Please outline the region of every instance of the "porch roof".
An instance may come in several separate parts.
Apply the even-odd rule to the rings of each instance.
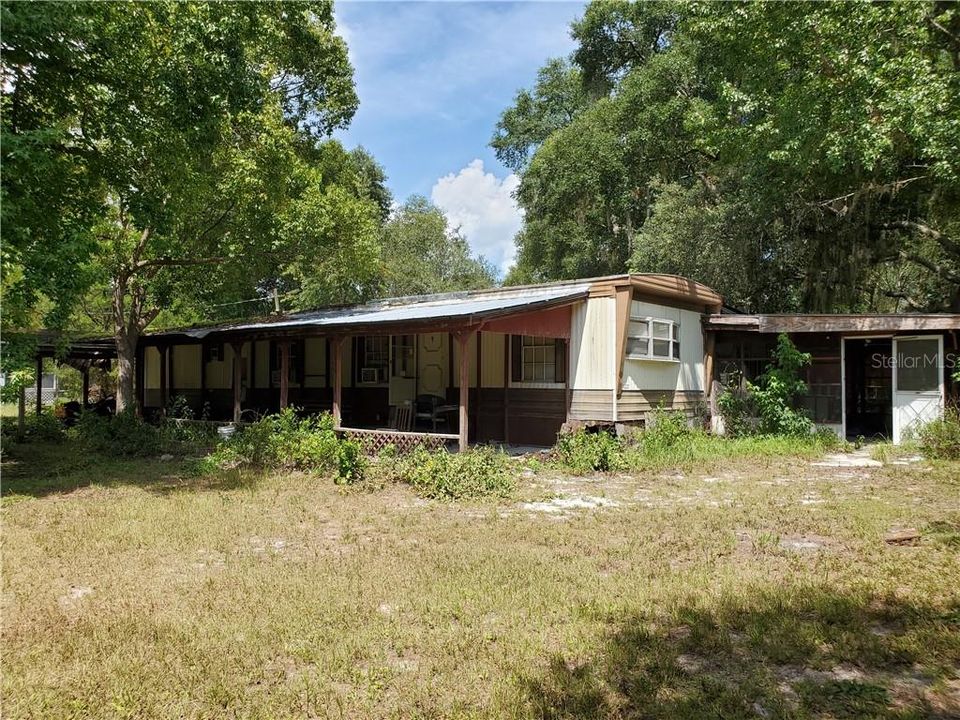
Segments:
[[[547,286],[534,286],[389,299],[358,305],[295,313],[280,317],[210,326],[201,326],[150,333],[149,337],[183,337],[200,340],[212,335],[249,335],[263,332],[290,334],[317,329],[344,334],[395,330],[399,328],[466,327],[480,325],[486,321],[562,306],[587,297],[592,284],[587,281],[563,283]]]
[[[839,333],[881,333],[956,330],[960,329],[960,314],[936,314],[713,314],[704,318],[705,329],[717,331],[737,331],[761,333],[824,333],[828,332]]]

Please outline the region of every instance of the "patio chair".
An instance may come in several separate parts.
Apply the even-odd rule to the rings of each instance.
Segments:
[[[409,404],[395,406],[393,414],[393,421],[390,426],[395,430],[407,432],[411,430],[413,419],[413,407]]]
[[[429,423],[432,431],[436,432],[438,425],[447,423],[447,418],[444,412],[437,410],[446,403],[445,398],[436,395],[428,394],[423,394],[416,397],[416,406],[415,418],[417,425],[425,424]]]

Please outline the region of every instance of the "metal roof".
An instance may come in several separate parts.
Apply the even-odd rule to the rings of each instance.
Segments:
[[[152,333],[152,336],[179,335],[201,340],[211,334],[273,330],[293,330],[311,328],[322,328],[348,331],[353,328],[367,329],[376,325],[394,326],[445,321],[470,325],[484,320],[566,304],[587,297],[591,286],[591,282],[575,282],[546,286],[534,286],[382,300],[360,305],[291,314],[283,317],[214,326],[189,328]]]

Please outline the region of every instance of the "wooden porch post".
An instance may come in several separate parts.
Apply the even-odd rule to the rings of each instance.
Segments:
[[[165,414],[168,403],[168,380],[167,345],[159,345],[158,349],[160,357],[160,374],[159,378],[160,388],[160,395],[161,413]]]
[[[714,370],[714,365],[716,338],[714,331],[707,331],[705,339],[704,376],[704,390],[709,400],[712,395],[712,385]]]
[[[207,392],[206,382],[207,380],[206,374],[207,366],[208,348],[206,344],[201,344],[200,349],[199,379],[200,381],[200,412],[203,413],[206,400]]]
[[[333,386],[332,409],[332,413],[335,427],[340,427],[342,420],[341,402],[342,380],[341,374],[342,352],[342,338],[335,337],[327,341],[330,348],[330,355],[332,355],[332,371],[328,371],[328,375],[332,373]]]
[[[710,418],[710,428],[714,426],[713,420],[718,414],[718,410],[716,402],[717,398],[713,390],[713,382],[716,336],[714,332],[708,331],[705,338],[704,377],[704,391],[709,410]]]
[[[504,334],[504,364],[503,387],[503,420],[504,442],[505,446],[509,444],[509,388],[511,376],[511,334]]]
[[[239,343],[231,343],[233,354],[233,422],[239,422],[241,414],[241,357],[243,342]]]
[[[42,385],[43,363],[42,357],[38,356],[36,363],[36,400],[35,405],[36,415],[39,417],[42,413]]]
[[[469,365],[468,344],[470,337],[477,332],[473,331],[456,333],[460,351],[459,356],[459,435],[458,448],[460,452],[466,451],[468,444]]]
[[[481,420],[480,415],[482,399],[483,376],[482,373],[483,369],[482,356],[482,332],[477,331],[476,336],[476,373],[477,379],[476,396],[476,406],[474,409],[474,414],[476,425],[476,429],[475,434],[478,441],[480,440],[481,426]]]
[[[279,343],[281,372],[280,385],[280,410],[286,409],[288,405],[289,385],[289,365],[290,345],[288,341],[284,340]]]
[[[88,404],[89,394],[89,374],[90,368],[86,367],[82,372],[82,407],[86,408]]]
[[[135,396],[136,400],[135,407],[135,412],[138,417],[143,417],[146,397],[145,382],[146,378],[145,369],[145,354],[146,348],[141,339],[137,343],[135,366],[134,370]],[[108,364],[108,371],[110,367]]]

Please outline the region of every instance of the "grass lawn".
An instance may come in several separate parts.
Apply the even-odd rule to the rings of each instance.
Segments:
[[[960,465],[925,462],[828,468],[797,457],[729,458],[630,475],[566,477],[539,466],[523,471],[518,498],[508,501],[442,503],[421,500],[405,486],[342,490],[326,479],[300,475],[227,475],[218,480],[192,478],[187,462],[88,458],[70,445],[33,444],[8,447],[3,466],[2,686],[5,717],[319,718],[943,718],[960,716]],[[908,526],[923,534],[915,545],[888,545],[884,534]]]

